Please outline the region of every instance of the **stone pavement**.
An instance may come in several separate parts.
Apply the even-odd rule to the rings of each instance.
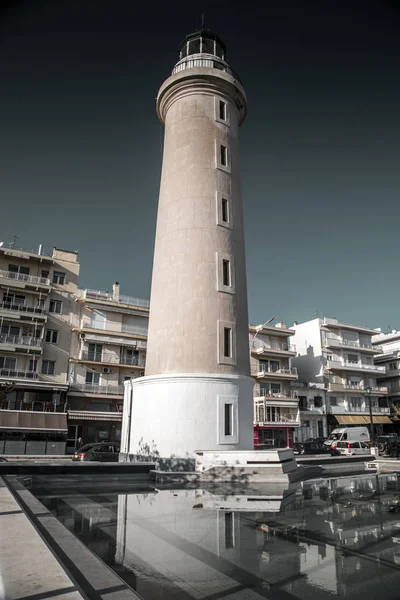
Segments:
[[[58,600],[82,600],[82,595],[77,591],[76,587],[32,525],[0,478],[0,600],[12,600],[23,599],[42,600],[54,598]]]

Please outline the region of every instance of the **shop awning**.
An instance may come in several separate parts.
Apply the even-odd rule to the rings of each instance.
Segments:
[[[51,432],[65,432],[68,430],[67,423],[67,417],[66,413],[61,413],[21,411],[16,411],[0,410],[0,430],[32,431]]]
[[[369,425],[370,421],[369,416],[357,415],[334,415],[334,417],[338,423],[338,424],[343,425]],[[373,424],[392,424],[391,419],[387,416],[373,416]]]
[[[122,412],[100,411],[88,411],[70,410],[68,413],[68,420],[84,420],[103,421],[107,421],[122,422]]]

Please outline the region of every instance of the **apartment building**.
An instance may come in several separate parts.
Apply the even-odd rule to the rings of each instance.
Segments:
[[[254,445],[256,449],[264,449],[286,447],[291,447],[293,440],[293,431],[300,426],[300,420],[297,393],[291,386],[291,382],[297,381],[297,370],[291,366],[291,360],[296,354],[296,350],[291,341],[295,333],[286,327],[284,323],[280,322],[274,326],[262,325],[258,326],[250,325],[249,332],[251,363],[251,374],[255,378],[254,395]]]
[[[17,248],[13,244],[9,247],[0,246],[0,454],[64,454],[67,429],[67,408],[66,404],[68,363],[71,340],[71,320],[75,305],[74,296],[78,286],[79,266],[77,253],[54,248],[51,254],[44,253],[41,247],[36,251],[28,251]]]
[[[400,332],[394,330],[389,333],[385,334],[378,329],[375,336],[373,336],[372,341],[374,348],[383,349],[374,356],[374,363],[385,370],[378,377],[378,383],[380,386],[387,387],[389,403],[392,413],[392,418],[395,428],[400,427]]]
[[[299,405],[300,417],[300,427],[294,429],[294,442],[302,442],[308,439],[327,437],[328,433],[327,422],[326,390],[323,383],[303,383],[297,382],[292,384],[293,388],[297,392]]]
[[[291,329],[294,333],[293,342],[296,346],[296,356],[291,362],[298,368],[299,381],[304,382],[311,381],[325,385],[327,391],[327,422],[329,431],[338,426],[369,425],[369,400],[372,404],[373,418],[376,433],[383,432],[385,427],[392,426],[388,401],[388,387],[378,383],[378,379],[385,371],[385,367],[374,364],[374,354],[382,353],[382,348],[372,345],[372,336],[376,334],[375,329],[343,323],[334,318],[318,318],[299,324],[295,323]]]
[[[149,300],[120,295],[120,284],[114,283],[112,293],[90,290],[78,290],[76,294],[76,305],[72,330],[72,340],[69,371],[68,414],[68,451],[72,451],[80,437],[86,442],[106,440],[119,441],[121,433],[124,387],[124,380],[144,376],[149,309]]]

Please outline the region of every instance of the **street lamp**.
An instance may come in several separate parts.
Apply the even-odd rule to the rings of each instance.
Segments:
[[[372,388],[368,385],[365,389],[366,392],[368,397],[369,407],[370,425],[371,443],[373,443],[374,437],[374,428],[372,411],[371,396]]]
[[[256,332],[253,338],[252,343],[252,348],[254,348],[254,343],[257,336],[261,331],[262,333],[263,328],[274,320],[276,319],[276,317],[272,317],[269,319],[264,323],[256,326],[255,328]]]

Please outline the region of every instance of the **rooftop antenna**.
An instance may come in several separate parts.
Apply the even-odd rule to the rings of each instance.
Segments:
[[[14,248],[15,246],[16,240],[19,239],[19,236],[15,235],[13,237],[13,242],[10,243],[10,247]]]

